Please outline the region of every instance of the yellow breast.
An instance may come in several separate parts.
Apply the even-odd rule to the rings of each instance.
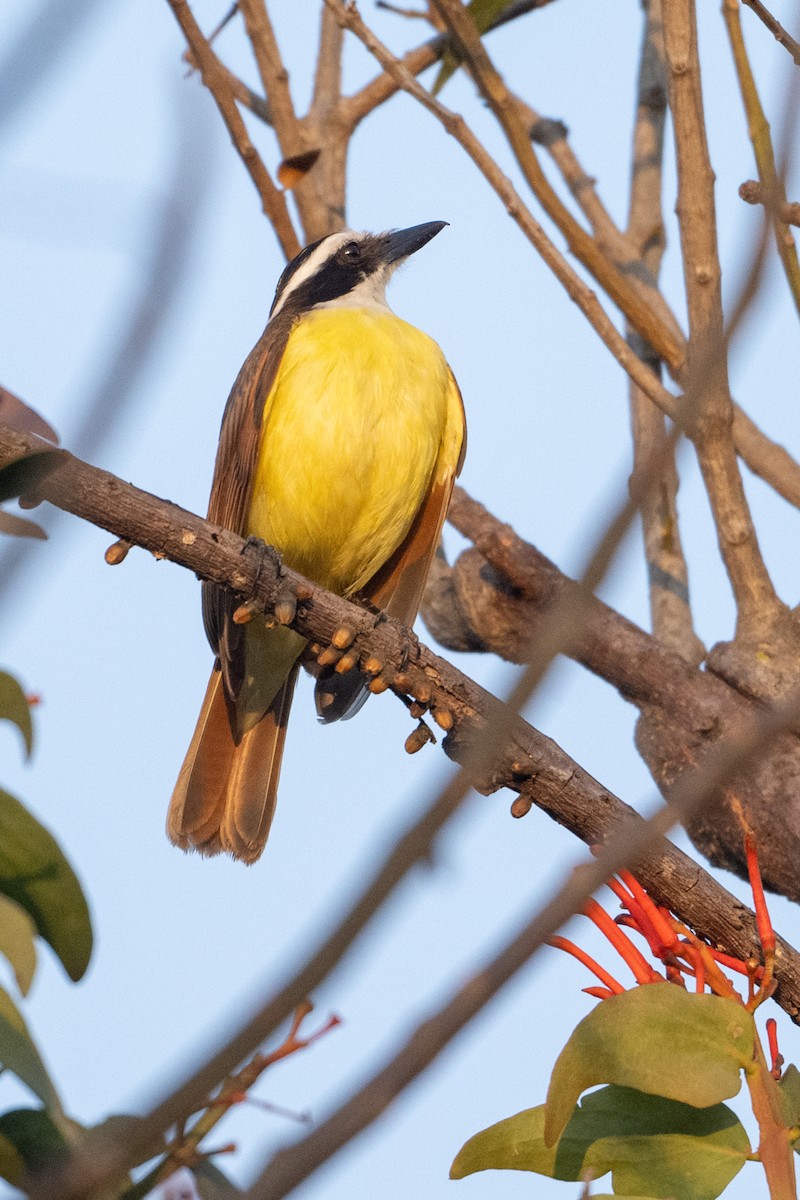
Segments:
[[[404,539],[430,485],[445,430],[451,386],[448,367],[438,346],[425,334],[386,311],[342,307],[309,313],[300,319],[291,331],[275,382],[265,407],[247,531],[278,547],[288,565],[339,594],[351,594],[361,589]]]

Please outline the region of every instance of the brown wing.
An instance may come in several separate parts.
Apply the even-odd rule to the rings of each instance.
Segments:
[[[454,483],[462,467],[466,451],[466,421],[461,393],[451,371],[450,376],[450,398],[447,422],[431,485],[404,541],[364,588],[364,595],[374,604],[409,626],[413,624],[420,606],[431,564],[439,543],[442,528],[451,499]]]
[[[251,496],[253,476],[258,456],[264,408],[275,380],[292,324],[291,315],[279,314],[267,327],[243,365],[233,386],[223,414],[208,511],[208,520],[244,536]],[[235,625],[231,619],[237,601],[227,590],[205,582],[202,589],[203,616],[207,637],[215,654],[219,659],[228,696],[234,698],[241,688],[244,666],[243,627]]]

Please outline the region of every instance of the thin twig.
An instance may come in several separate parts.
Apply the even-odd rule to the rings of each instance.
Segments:
[[[432,0],[434,8],[454,38],[467,68],[503,131],[526,181],[543,208],[567,240],[570,249],[621,310],[632,326],[657,352],[673,372],[678,373],[685,359],[681,339],[676,337],[625,275],[606,257],[590,234],[578,223],[563,203],[544,172],[534,150],[519,105],[494,66],[472,19],[460,0]]]
[[[286,258],[291,259],[299,253],[300,245],[294,230],[283,193],[277,188],[250,138],[243,119],[238,110],[227,75],[196,21],[187,0],[166,0],[183,32],[205,85],[212,95],[228,130],[232,141],[248,172],[259,194],[263,210],[274,230]]]
[[[246,30],[256,61],[264,93],[267,98],[273,123],[284,157],[296,156],[308,149],[300,135],[298,118],[292,100],[288,76],[264,0],[239,0],[238,6],[244,20]]]
[[[721,294],[721,273],[717,247],[713,176],[706,139],[693,0],[664,0],[663,9],[665,47],[669,69],[669,91],[678,166],[678,205],[689,323],[689,392],[695,446],[714,517],[720,549],[737,605],[738,633],[756,637],[786,612],[775,592],[761,554],[737,464],[732,432],[733,410],[728,381]]]
[[[747,180],[740,185],[738,192],[740,198],[750,205],[766,205],[769,201],[761,184],[755,180]],[[789,225],[800,226],[800,202],[787,202],[779,207],[778,212],[781,221]]]
[[[665,245],[661,195],[665,119],[667,104],[667,87],[660,0],[651,0],[646,7],[638,81],[627,235],[656,285]],[[642,525],[647,566],[652,630],[657,639],[696,666],[703,659],[705,651],[695,632],[689,600],[687,567],[681,543],[677,505],[678,477],[674,458],[666,464],[659,486],[650,489],[642,505]],[[634,452],[633,478],[651,461],[653,448],[664,436],[664,416],[633,382],[629,385]],[[651,347],[640,342],[634,343],[644,361],[658,374],[661,365]]]
[[[796,65],[800,66],[800,44],[792,37],[788,33],[772,14],[768,10],[760,0],[742,0],[749,7],[770,31],[778,42],[788,51]]]
[[[769,124],[761,104],[756,83],[748,57],[740,19],[739,0],[723,0],[723,13],[747,120],[748,132],[753,146],[764,203],[772,221],[777,249],[796,309],[800,315],[800,265],[793,235],[782,213],[787,205],[784,187],[777,171]]]
[[[588,222],[599,250],[623,273],[645,304],[649,306],[685,353],[685,338],[673,311],[657,287],[655,277],[643,258],[642,247],[618,227],[597,192],[595,179],[585,171],[568,141],[566,127],[561,121],[544,118],[524,99],[515,95],[514,100],[531,139],[544,147]],[[680,376],[681,368],[676,366],[676,377]]]
[[[356,125],[381,104],[395,95],[402,89],[395,76],[385,70],[345,101],[350,120]],[[441,59],[450,42],[447,37],[440,35],[407,52],[400,61],[412,74],[417,75]],[[537,9],[547,6],[553,0],[518,0],[506,8],[489,27],[488,33]]]

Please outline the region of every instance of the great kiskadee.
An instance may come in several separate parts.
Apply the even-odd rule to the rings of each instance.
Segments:
[[[257,537],[278,549],[286,565],[342,596],[364,599],[410,626],[415,618],[464,452],[465,420],[458,386],[439,346],[429,336],[392,314],[385,297],[386,285],[396,267],[440,232],[445,223],[433,222],[382,235],[341,231],[308,246],[283,270],[267,326],[239,373],[224,410],[207,519],[242,535]],[[167,822],[168,837],[177,845],[206,854],[227,852],[250,863],[260,857],[273,816],[288,713],[306,641],[291,629],[256,618],[242,625],[231,619],[239,601],[223,587],[203,583],[203,611],[206,634],[217,657],[198,722],[172,797]],[[317,710],[323,722],[349,717],[360,708],[367,693],[365,678],[358,670],[341,675],[315,668]]]

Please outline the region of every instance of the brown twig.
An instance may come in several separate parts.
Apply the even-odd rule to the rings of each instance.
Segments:
[[[263,210],[274,230],[286,258],[291,259],[299,252],[300,246],[287,208],[285,196],[276,186],[251,140],[237,107],[228,76],[198,25],[186,0],[167,0],[170,7],[185,37],[204,84],[212,95],[228,130],[233,144],[242,160],[259,194]]]
[[[769,201],[762,184],[755,180],[746,180],[739,186],[738,193],[741,199],[751,205],[767,205]],[[800,226],[800,202],[786,202],[779,207],[778,212],[781,221],[794,226]]]
[[[355,126],[375,109],[400,91],[401,87],[394,75],[384,70],[378,76],[344,101],[349,121]],[[407,52],[400,61],[407,70],[416,75],[440,60],[450,41],[446,36],[437,36]],[[553,0],[519,0],[509,5],[489,27],[490,32],[533,11],[549,4]]]
[[[663,9],[665,47],[669,69],[669,89],[678,167],[678,206],[689,324],[689,388],[693,438],[715,522],[720,549],[736,601],[739,634],[752,638],[783,616],[785,610],[777,596],[761,556],[737,464],[732,432],[733,409],[728,382],[721,291],[721,274],[717,248],[713,177],[706,139],[693,0],[664,0]]]
[[[655,284],[658,276],[665,245],[661,196],[664,135],[667,100],[667,87],[660,0],[651,0],[645,10],[643,40],[639,68],[627,235]],[[652,630],[657,639],[696,666],[706,653],[694,630],[688,590],[688,573],[681,543],[677,505],[678,478],[674,455],[657,486],[649,489],[642,506],[642,523],[647,567]],[[629,389],[634,450],[633,479],[651,462],[653,449],[664,437],[664,416],[632,382]],[[649,345],[633,342],[645,362],[658,374],[660,368],[659,360]]]
[[[323,6],[321,10],[319,43],[311,105],[305,119],[310,143],[324,147],[316,169],[320,194],[326,207],[326,233],[340,230],[345,224],[347,154],[354,127],[344,116],[344,102],[341,95],[342,69],[343,31],[329,9]]]
[[[643,258],[642,247],[618,227],[597,192],[596,181],[584,169],[568,141],[566,127],[561,121],[544,118],[519,96],[513,96],[515,103],[532,141],[543,146],[554,163],[588,223],[599,250],[623,273],[645,304],[649,306],[685,353],[685,339],[674,313],[657,287],[655,277]],[[675,366],[676,377],[681,375],[681,366]]]
[[[466,66],[504,133],[528,185],[546,212],[566,239],[570,249],[606,292],[641,336],[655,349],[671,370],[677,373],[683,364],[683,349],[680,342],[625,275],[603,253],[596,242],[576,220],[564,205],[542,169],[535,152],[518,103],[495,68],[471,17],[460,0],[432,0],[433,6],[455,40]]]
[[[800,314],[800,267],[793,235],[783,216],[783,210],[787,209],[785,190],[776,167],[769,123],[765,115],[747,53],[740,19],[739,0],[724,0],[723,13],[747,120],[748,132],[752,143],[762,190],[763,201],[772,221],[776,246],[796,309]]]
[[[323,1025],[310,1035],[301,1038],[300,1030],[303,1023],[313,1010],[312,1002],[305,1000],[297,1006],[287,1035],[276,1049],[265,1053],[259,1051],[239,1070],[229,1075],[210,1098],[204,1110],[186,1130],[180,1127],[167,1146],[164,1158],[152,1168],[146,1179],[137,1183],[138,1195],[144,1195],[143,1184],[152,1188],[168,1179],[183,1166],[191,1167],[205,1156],[200,1150],[201,1144],[216,1127],[229,1113],[232,1107],[242,1102],[267,1070],[278,1062],[312,1045],[341,1022],[337,1016],[329,1017]]]
[[[756,15],[770,31],[778,42],[788,51],[796,65],[800,66],[800,44],[793,38],[789,34],[764,5],[760,0],[742,0]]]

